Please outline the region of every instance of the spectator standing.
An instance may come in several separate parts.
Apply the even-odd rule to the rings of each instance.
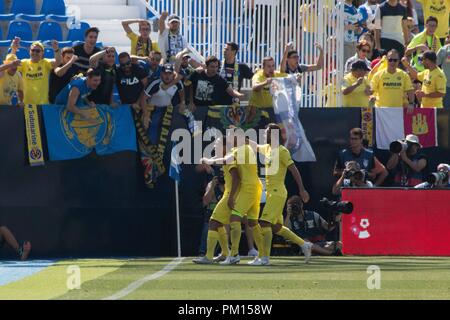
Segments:
[[[71,80],[74,75],[75,77],[78,67],[74,65],[78,58],[74,53],[74,49],[71,47],[66,47],[62,49],[62,64],[51,71],[50,75],[49,94],[49,99],[50,103],[54,103],[55,99],[58,94]]]
[[[407,47],[404,55],[408,57],[412,55],[412,66],[419,72],[424,71],[424,66],[422,62],[422,57],[419,57],[420,53],[430,50],[437,53],[441,46],[439,38],[435,34],[436,29],[438,25],[438,21],[435,17],[431,16],[427,18],[424,31],[416,35],[411,41]]]
[[[79,44],[73,47],[74,49],[74,53],[79,59],[74,63],[78,68],[76,74],[81,73],[85,74],[90,67],[90,63],[89,61],[91,56],[101,51],[101,49],[96,46],[99,32],[99,29],[95,27],[91,27],[86,30],[84,35],[85,39],[84,43]]]
[[[444,45],[446,36],[449,34],[449,28],[450,6],[450,0],[416,0],[422,4],[423,9],[424,13],[424,19],[427,20],[431,16],[437,17],[438,22],[438,26],[436,30],[436,34],[440,39],[442,45]]]
[[[394,49],[389,51],[386,58],[387,64],[387,68],[378,71],[373,77],[371,81],[371,86],[376,99],[375,104],[376,107],[403,107],[408,109],[408,112],[412,112],[414,108],[414,92],[411,80],[407,73],[398,68],[400,59],[399,58],[399,53]],[[405,95],[407,95],[408,99],[405,103]]]
[[[358,36],[362,31],[360,24],[362,17],[354,5],[353,6],[352,0],[345,0],[344,7],[344,31],[345,29],[344,38],[344,61],[350,58],[355,52],[358,38]]]
[[[366,75],[368,71],[370,71],[365,62],[361,61],[357,61],[352,64],[351,68],[351,72],[345,76],[342,86],[343,102],[343,107],[368,107],[369,103],[369,97],[372,93],[369,82]]]
[[[161,63],[162,59],[162,54],[158,51],[151,51],[148,57],[131,56],[132,62],[138,64],[143,68],[146,73],[149,80],[149,82],[160,78],[162,67]]]
[[[189,88],[189,100],[191,101],[190,110],[194,111],[196,106],[226,105],[227,100],[223,99],[225,98],[224,91],[230,96],[236,98],[242,98],[244,95],[240,93],[229,85],[226,80],[221,77],[218,72],[220,68],[220,62],[215,56],[211,56],[206,59],[206,69],[200,72],[196,72],[191,75],[190,80],[192,84]]]
[[[187,47],[187,42],[185,38],[181,35],[180,30],[180,18],[176,15],[168,15],[168,12],[162,12],[159,22],[159,46],[161,50],[164,62],[174,63],[176,55]],[[168,16],[168,27],[166,25],[166,20]]]
[[[446,85],[446,94],[444,98],[444,107],[449,108],[450,108],[450,33],[447,37],[445,46],[440,49],[437,55],[437,63],[442,69],[445,75],[447,80]]]
[[[50,73],[53,69],[61,64],[61,53],[56,40],[52,40],[52,47],[55,54],[55,59],[49,59],[43,58],[44,50],[44,45],[40,42],[33,42],[30,48],[30,55],[31,59],[22,59],[20,65],[17,70],[22,74],[23,81],[24,101],[23,99],[24,104],[49,104],[49,81]],[[13,41],[11,54],[15,54],[20,45],[20,39],[17,38]]]
[[[334,168],[333,175],[338,178],[342,176],[342,173],[346,167],[348,162],[353,161],[357,162],[360,168],[364,170],[368,173],[369,178],[375,181],[374,185],[378,186],[382,185],[388,174],[387,170],[375,156],[371,150],[364,148],[363,143],[363,133],[361,128],[353,128],[350,132],[349,140],[350,140],[349,148],[344,149],[339,152]]]
[[[141,95],[143,90],[148,84],[148,79],[144,69],[140,66],[136,64],[132,64],[131,58],[129,54],[125,52],[119,53],[119,67],[117,71],[116,78],[116,86],[117,86],[120,98],[122,104],[130,104],[136,110],[140,109],[138,104],[140,95]]]
[[[151,51],[160,51],[159,47],[157,43],[152,41],[150,37],[151,28],[150,21],[143,19],[130,19],[121,21],[123,29],[126,33],[127,37],[131,40],[131,49],[130,54],[144,57],[148,57]],[[139,35],[134,33],[129,24],[133,24],[138,22],[139,26]]]
[[[99,52],[94,55],[90,57],[90,64],[93,69],[98,68],[101,73],[101,82],[99,86],[94,90],[92,92],[89,97],[89,100],[97,104],[106,104],[113,105],[113,92],[116,79],[115,51],[114,47],[107,47],[106,49]]]
[[[404,53],[404,47],[407,43],[409,39],[409,31],[407,19],[407,9],[396,0],[388,0],[380,5],[376,18],[376,24],[378,29],[375,30],[376,49],[383,49],[387,51],[393,49],[397,50],[399,54],[399,58],[403,57]]]
[[[426,51],[423,55],[423,63],[425,70],[419,73],[411,67],[407,59],[402,59],[403,64],[407,68],[412,79],[419,80],[422,84],[422,89],[415,92],[416,96],[421,102],[421,108],[443,108],[443,98],[446,92],[446,84],[447,80],[444,73],[437,65],[437,56],[435,52],[431,51]]]
[[[380,22],[375,19],[376,18],[377,12],[379,9],[379,0],[368,0],[363,4],[358,7],[358,11],[361,16],[361,22],[363,25],[363,34],[367,32],[375,32],[376,29],[381,29],[381,27],[376,24]]]
[[[363,40],[357,44],[356,49],[356,54],[348,59],[345,64],[345,73],[346,73],[350,72],[353,64],[354,63],[358,61],[363,61],[366,65],[369,69],[371,65],[371,61],[367,58],[370,53],[371,53],[371,49],[370,45],[367,41]]]
[[[403,187],[413,187],[423,182],[423,176],[426,171],[427,165],[427,157],[419,152],[421,145],[417,136],[412,134],[406,136],[404,141],[407,145],[407,150],[402,150],[399,154],[395,153],[392,153],[386,165],[387,169],[393,172],[396,185]]]
[[[20,106],[24,106],[23,100],[24,98],[23,87],[23,83],[22,76],[17,71],[18,67],[21,62],[14,54],[8,54],[4,62],[0,67],[0,105],[11,105],[14,103]],[[17,101],[13,101],[15,96],[17,97]]]
[[[315,47],[319,50],[319,56],[315,64],[308,65],[299,63],[300,56],[297,51],[293,49],[293,44],[286,44],[284,53],[283,58],[280,64],[280,72],[290,74],[298,74],[320,70],[323,68],[324,57],[323,48],[318,43],[314,43]]]

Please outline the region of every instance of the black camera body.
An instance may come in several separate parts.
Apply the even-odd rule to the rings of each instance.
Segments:
[[[353,177],[354,179],[362,181],[365,181],[366,177],[366,174],[364,170],[350,170],[346,172],[345,177],[347,179],[349,179]]]
[[[434,185],[443,183],[444,181],[448,181],[449,177],[449,173],[447,172],[437,171],[439,172],[435,172],[431,173],[428,175],[426,180],[429,184]]]
[[[322,206],[324,208],[330,210],[335,213],[338,214],[342,213],[345,214],[349,214],[353,212],[353,203],[349,201],[332,201],[325,197],[323,198],[319,202]]]

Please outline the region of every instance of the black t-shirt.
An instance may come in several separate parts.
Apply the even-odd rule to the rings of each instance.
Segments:
[[[99,62],[98,69],[102,70],[101,71],[101,82],[97,89],[92,91],[88,98],[91,102],[92,101],[97,104],[110,104],[113,91],[115,83],[116,71],[116,66],[108,67],[101,62]]]
[[[234,88],[240,90],[244,79],[252,79],[253,75],[253,73],[251,69],[247,65],[243,63],[239,63],[238,66],[238,88]],[[233,64],[226,64],[225,62],[221,75],[227,82],[229,84],[233,87],[233,81],[235,70],[235,65]],[[230,96],[225,92],[223,98],[230,106],[233,102],[233,98]]]
[[[229,85],[226,81],[217,74],[212,77],[208,77],[204,71],[200,73],[196,72],[192,74],[190,79],[192,83],[194,104],[198,106],[222,105],[226,105],[227,101],[225,100],[226,94],[225,92]]]
[[[118,90],[121,102],[124,104],[132,104],[137,102],[141,93],[144,88],[141,81],[147,77],[146,73],[144,69],[138,65],[132,64],[131,75],[125,75],[121,68],[117,69],[116,79],[116,83]]]
[[[74,51],[74,54],[78,56],[78,60],[73,64],[78,67],[77,69],[77,73],[82,72],[84,75],[89,68],[89,58],[93,55],[101,51],[100,47],[95,47],[92,53],[90,54],[86,53],[84,49],[84,45],[83,43],[73,47]]]
[[[61,90],[68,84],[69,84],[73,76],[77,74],[78,67],[74,65],[72,65],[62,77],[58,77],[55,73],[54,70],[51,71],[49,79],[49,102],[54,103],[56,97]],[[62,65],[60,67],[64,65],[62,63]]]

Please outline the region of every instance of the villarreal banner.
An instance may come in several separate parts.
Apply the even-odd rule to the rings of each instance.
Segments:
[[[137,151],[135,128],[129,105],[124,105],[114,108],[107,105],[98,105],[94,108],[89,108],[90,115],[90,119],[82,118],[80,115],[69,112],[65,106],[49,105],[43,105],[42,107],[50,160],[64,160],[75,159],[83,157],[95,150],[98,155],[105,155],[126,150]]]
[[[298,85],[296,77],[292,75],[284,78],[273,78],[272,81],[271,92],[273,99],[273,106],[275,115],[277,122],[281,124],[282,129],[282,133],[286,141],[285,145],[291,153],[293,159],[298,162],[303,162],[310,161],[315,162],[316,160],[315,154],[307,138],[304,130],[299,118],[299,109],[301,98],[301,89]]]
[[[25,125],[26,131],[28,150],[28,156],[29,162],[31,166],[37,166],[45,164],[43,152],[41,135],[40,128],[39,115],[38,110],[36,105],[26,105],[24,108]]]

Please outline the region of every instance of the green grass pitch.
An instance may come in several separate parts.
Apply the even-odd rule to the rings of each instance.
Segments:
[[[263,299],[444,299],[450,299],[450,258],[430,257],[312,257],[311,264],[304,264],[303,257],[273,257],[270,266],[258,267],[246,266],[247,259],[243,259],[239,265],[230,266],[212,265],[196,265],[191,262],[192,258],[185,258],[173,269],[159,277],[157,276],[174,258],[128,259],[95,259],[63,260],[31,276],[0,287],[0,299],[102,299],[113,296],[134,282],[146,277],[150,279],[120,299],[228,299],[258,300]],[[372,264],[380,268],[380,289],[368,289],[367,283],[370,275],[367,270]],[[81,284],[79,289],[72,289],[67,286],[71,273],[67,270],[71,266],[76,266],[79,270]]]

